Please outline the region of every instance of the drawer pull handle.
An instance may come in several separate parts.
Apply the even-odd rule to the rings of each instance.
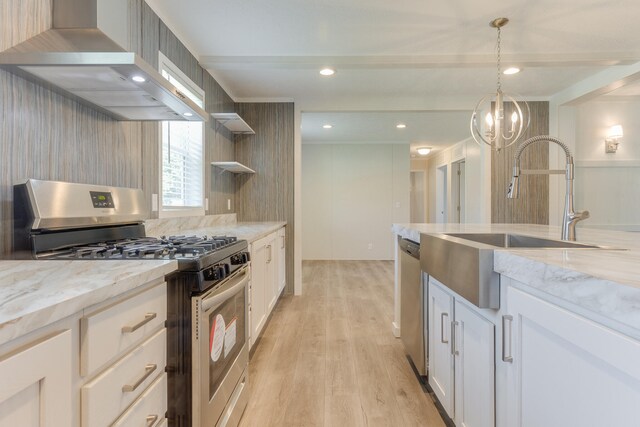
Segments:
[[[147,313],[144,319],[138,323],[132,326],[126,326],[122,327],[122,333],[131,333],[135,331],[151,321],[157,317],[157,313]]]
[[[512,336],[512,328],[513,316],[509,315],[502,315],[502,359],[504,362],[511,363],[513,362],[512,345],[511,334]],[[509,325],[508,333],[506,326],[507,322]]]
[[[451,354],[455,356],[460,354],[456,347],[456,328],[459,324],[459,322],[457,321],[452,321],[451,324]]]
[[[150,415],[146,417],[146,422],[148,427],[153,427],[158,419],[159,419],[159,416],[157,415]],[[158,424],[159,426],[159,423]]]
[[[142,377],[138,379],[133,385],[127,384],[122,387],[122,392],[130,392],[134,391],[153,373],[157,368],[157,364],[149,364],[145,366],[145,372]]]

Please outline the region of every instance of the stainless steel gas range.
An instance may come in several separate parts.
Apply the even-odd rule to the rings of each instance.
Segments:
[[[83,260],[176,259],[179,269],[167,277],[168,300],[167,333],[167,370],[169,383],[168,410],[167,416],[170,426],[191,427],[236,426],[247,404],[248,343],[247,302],[250,267],[247,241],[228,236],[174,236],[158,238],[146,237],[143,220],[148,216],[142,191],[135,189],[35,180],[30,180],[14,187],[14,246],[16,257],[55,260]]]

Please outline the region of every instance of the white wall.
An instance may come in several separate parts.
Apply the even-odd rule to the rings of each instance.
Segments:
[[[465,211],[461,216],[466,223],[489,223],[491,219],[491,154],[489,149],[478,145],[472,138],[460,142],[445,150],[435,153],[428,157],[428,200],[429,205],[428,214],[429,222],[436,223],[436,202],[437,198],[436,169],[447,164],[447,197],[449,221],[451,223],[455,213],[455,207],[452,201],[451,180],[452,163],[462,160],[465,160],[465,186],[464,190],[465,198]]]
[[[409,221],[409,168],[410,161],[408,144],[302,144],[302,259],[359,260],[393,260],[393,237],[390,226],[394,223],[405,223]]]
[[[576,165],[575,188],[575,200],[576,210],[589,210],[592,217],[578,224],[584,227],[640,231],[640,121],[640,99],[633,97],[626,99],[601,97],[576,106],[576,128],[575,161]],[[625,136],[621,139],[617,153],[605,153],[604,140],[610,127],[615,124],[622,124]]]
[[[578,143],[577,136],[579,128],[576,111],[579,106],[626,85],[640,80],[640,62],[628,65],[621,65],[607,68],[602,71],[555,94],[551,97],[549,107],[549,134],[557,137],[569,146],[572,152],[576,152]],[[565,184],[564,179],[550,179],[550,188],[549,225],[561,225],[564,206]],[[549,144],[549,162],[552,169],[563,169],[565,162],[564,152],[554,144]],[[578,223],[578,227],[588,224],[592,219]],[[577,205],[577,209],[589,209],[588,206]],[[579,178],[575,184],[580,185]]]

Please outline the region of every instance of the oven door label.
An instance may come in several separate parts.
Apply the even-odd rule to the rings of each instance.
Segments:
[[[234,346],[236,342],[236,322],[237,318],[235,316],[231,321],[226,327],[224,343],[224,358],[226,358],[231,351]]]
[[[213,324],[211,328],[210,339],[210,353],[212,361],[215,362],[218,360],[222,352],[223,347],[225,340],[225,322],[223,317],[221,314],[217,314],[214,320]]]

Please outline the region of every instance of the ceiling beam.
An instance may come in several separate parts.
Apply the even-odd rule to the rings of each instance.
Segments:
[[[423,68],[474,68],[495,67],[496,61],[495,55],[475,54],[477,55],[406,55],[384,56],[200,56],[200,65],[207,69],[302,69],[319,68],[325,66],[347,69],[386,68],[418,69]],[[640,52],[606,52],[600,53],[529,54],[502,55],[502,64],[507,65],[516,65],[528,68],[544,67],[544,68],[627,65],[640,61]]]

